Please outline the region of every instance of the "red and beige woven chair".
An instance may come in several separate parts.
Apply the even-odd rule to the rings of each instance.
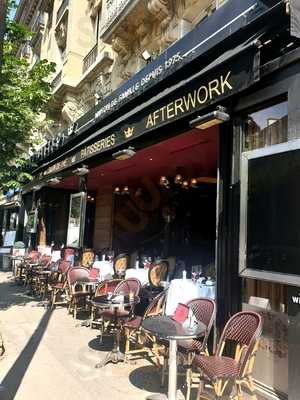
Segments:
[[[254,394],[254,386],[252,376],[253,367],[260,337],[262,332],[262,319],[260,315],[254,312],[240,312],[231,317],[227,323],[222,333],[215,355],[211,356],[197,355],[194,357],[193,364],[200,371],[200,382],[198,392],[197,400],[202,399],[205,389],[205,385],[208,384],[213,388],[215,399],[224,399],[225,395],[238,400],[243,400],[242,387],[243,383],[250,389],[252,397]],[[226,350],[227,343],[235,344],[235,353],[233,357],[223,355]],[[230,395],[233,389],[234,394]]]
[[[216,311],[216,305],[214,300],[203,298],[197,298],[191,300],[186,304],[192,311],[196,320],[202,323],[207,327],[205,333],[195,339],[185,340],[178,340],[178,352],[182,354],[186,360],[186,383],[187,389],[186,400],[189,400],[194,380],[199,384],[199,373],[192,373],[192,364],[195,354],[203,354],[208,355],[207,342],[215,319]],[[164,380],[167,368],[167,351],[164,357],[164,363],[162,373],[162,385],[164,384]]]
[[[55,271],[50,278],[50,282],[49,284],[51,292],[51,307],[53,308],[57,305],[67,304],[66,293],[67,295],[67,274],[71,266],[71,261],[61,260],[58,263],[58,267],[57,274]]]
[[[73,314],[73,316],[76,320],[78,309],[86,309],[86,302],[87,298],[90,294],[90,292],[84,283],[90,281],[89,276],[90,271],[86,268],[80,267],[75,267],[68,270],[67,276],[68,288],[67,292],[68,308],[68,312]]]
[[[138,354],[146,353],[149,357],[155,357],[155,363],[158,367],[159,363],[159,353],[156,338],[142,330],[141,328],[143,320],[152,316],[161,315],[163,312],[166,296],[165,292],[161,292],[159,295],[154,298],[145,311],[144,316],[136,316],[129,320],[124,323],[125,345],[125,362],[128,362],[132,356],[134,357]],[[131,349],[131,344],[135,345],[133,349]]]
[[[24,285],[27,285],[31,283],[32,279],[32,271],[33,265],[38,264],[41,255],[38,251],[32,250],[25,259],[24,264],[22,263],[20,266],[21,270],[20,272],[20,276],[23,276],[23,271],[25,271],[24,274]]]
[[[47,289],[46,286],[48,281],[48,277],[49,276],[45,275],[44,271],[49,271],[51,266],[52,258],[51,256],[43,255],[40,259],[38,265],[32,268],[32,276],[33,280],[35,292],[36,293],[41,296],[44,296]]]
[[[186,356],[187,363],[186,378],[186,383],[187,389],[186,400],[189,400],[194,377],[199,384],[199,374],[193,375],[192,370],[192,364],[194,357],[196,353],[208,355],[207,343],[211,330],[213,326],[216,314],[216,306],[215,301],[207,298],[199,298],[189,301],[187,304],[192,310],[195,317],[198,322],[202,322],[207,327],[205,334],[195,339],[189,340],[182,340],[178,341],[178,351]]]

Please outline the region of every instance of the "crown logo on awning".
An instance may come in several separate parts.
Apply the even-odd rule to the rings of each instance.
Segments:
[[[130,138],[133,134],[134,130],[134,127],[128,127],[125,131],[124,129],[124,134],[126,139]]]

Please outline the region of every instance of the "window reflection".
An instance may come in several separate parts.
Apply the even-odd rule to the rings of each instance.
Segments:
[[[79,247],[80,232],[81,214],[83,202],[83,198],[82,194],[72,194],[70,200],[70,208],[68,228],[67,241],[67,245],[70,246],[75,247]]]
[[[244,138],[243,151],[247,151],[272,145],[288,141],[287,140],[287,124],[288,120],[287,116],[288,112],[288,107],[287,102],[283,102],[261,110],[254,113],[248,114],[244,121],[244,131],[245,133]]]

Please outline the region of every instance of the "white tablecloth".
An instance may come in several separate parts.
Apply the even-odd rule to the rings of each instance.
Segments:
[[[93,264],[93,268],[96,268],[100,270],[99,273],[100,278],[101,276],[101,280],[108,279],[112,277],[114,275],[113,262],[107,261],[95,261]]]
[[[208,298],[215,298],[215,286],[210,286],[202,284],[195,283],[190,279],[182,280],[184,279],[175,279],[171,281],[169,288],[167,292],[166,307],[165,315],[173,315],[177,307],[178,303],[186,303],[191,300],[197,298],[201,297]]]
[[[148,269],[138,268],[140,269],[138,269],[131,268],[126,270],[125,276],[126,280],[128,278],[134,278],[138,279],[141,283],[143,285],[149,283],[148,276]]]

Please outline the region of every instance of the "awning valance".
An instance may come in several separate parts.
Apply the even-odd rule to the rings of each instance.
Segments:
[[[259,80],[260,60],[260,54],[258,46],[259,34],[255,37],[227,52],[196,74],[166,89],[160,93],[111,123],[99,129],[87,138],[50,163],[38,168],[35,173],[39,180],[45,180],[63,170],[71,167],[75,169],[75,165],[97,155],[114,151],[119,147],[145,134],[149,135],[153,131],[167,124],[201,111],[208,107],[240,92]],[[32,184],[36,184],[37,179]]]

